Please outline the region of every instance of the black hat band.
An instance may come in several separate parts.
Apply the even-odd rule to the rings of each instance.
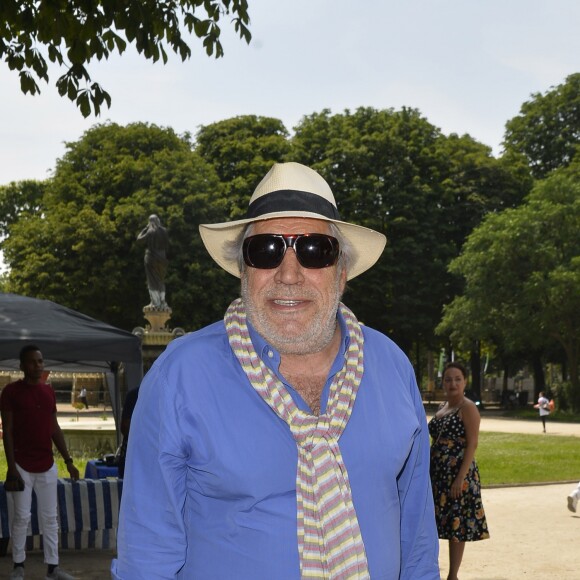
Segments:
[[[287,212],[287,211],[315,213],[332,220],[340,220],[339,214],[337,208],[330,202],[318,195],[308,192],[293,190],[279,190],[264,195],[253,201],[248,207],[246,218],[251,219],[259,217],[270,213]]]

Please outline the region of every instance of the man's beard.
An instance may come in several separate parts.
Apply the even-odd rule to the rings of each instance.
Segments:
[[[241,293],[248,318],[258,333],[282,355],[298,355],[309,354],[321,351],[330,343],[334,335],[337,323],[336,316],[341,297],[339,276],[337,276],[330,303],[325,310],[318,311],[298,333],[286,332],[282,324],[278,325],[273,323],[264,311],[259,308],[248,290],[247,275],[242,275]],[[290,286],[281,291],[277,287],[265,291],[263,296],[267,299],[281,298],[288,299],[310,299],[314,301],[320,299],[320,294],[306,289],[295,290]]]

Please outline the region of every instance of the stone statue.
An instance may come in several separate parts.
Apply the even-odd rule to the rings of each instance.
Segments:
[[[161,224],[159,217],[153,214],[149,218],[149,223],[138,235],[137,240],[146,243],[146,248],[144,260],[147,282],[151,302],[147,308],[158,310],[170,310],[165,299],[165,278],[168,264],[167,253],[169,242],[167,231]]]

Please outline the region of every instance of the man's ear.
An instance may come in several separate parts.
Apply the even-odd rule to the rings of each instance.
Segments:
[[[347,276],[346,267],[341,268],[340,277],[340,282],[339,280],[340,286],[340,292],[341,296],[344,292],[346,287],[346,280]]]

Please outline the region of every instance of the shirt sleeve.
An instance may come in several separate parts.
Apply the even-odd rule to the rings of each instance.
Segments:
[[[429,438],[425,412],[418,388],[413,375],[410,383],[411,393],[420,427],[416,433],[410,454],[398,478],[398,484],[401,514],[401,565],[400,580],[440,580],[438,561],[439,543],[435,520],[433,501],[429,471],[430,461]]]
[[[134,580],[144,578],[155,580],[175,578],[185,562],[187,547],[183,515],[186,496],[186,465],[187,455],[182,447],[179,434],[179,402],[170,389],[162,368],[154,365],[143,381],[133,417],[128,449],[119,520],[117,552],[117,559],[112,562],[111,575],[114,580]]]

